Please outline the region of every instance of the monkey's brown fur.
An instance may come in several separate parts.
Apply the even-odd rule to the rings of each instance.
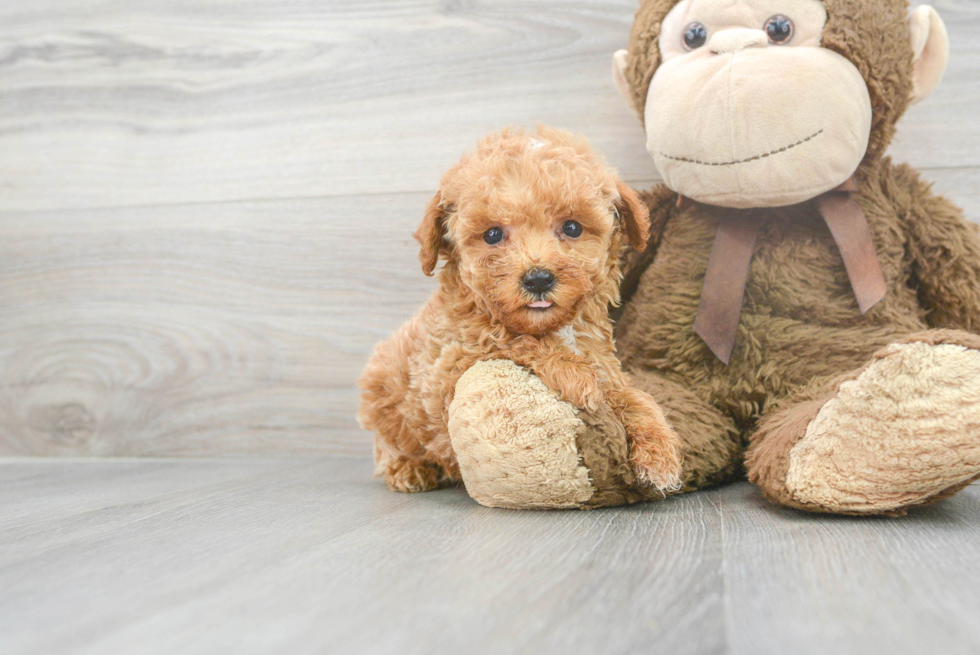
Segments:
[[[677,439],[654,400],[631,386],[615,357],[608,307],[618,302],[619,256],[626,243],[642,250],[649,227],[647,212],[635,193],[620,181],[582,140],[562,131],[540,128],[532,135],[507,130],[489,137],[444,176],[439,191],[430,202],[416,236],[422,246],[420,257],[424,272],[431,274],[441,256],[447,263],[439,273],[439,287],[418,314],[393,336],[378,346],[359,383],[364,392],[359,417],[363,426],[376,432],[375,455],[378,472],[394,491],[417,492],[460,481],[460,473],[447,426],[458,379],[477,362],[505,358],[530,370],[563,399],[591,413],[612,410],[625,428],[637,480],[659,489],[677,488],[680,467]],[[521,277],[534,266],[555,272],[558,284],[546,297],[555,304],[545,311],[527,308],[534,299],[521,286]],[[484,243],[483,234],[496,225],[505,228],[507,238],[495,246]],[[579,238],[562,235],[562,224],[572,217],[585,227]],[[569,347],[557,330],[571,325],[578,354]],[[587,461],[597,446],[592,442],[579,450]]]
[[[744,454],[749,476],[773,501],[813,511],[867,512],[801,502],[786,491],[787,457],[819,410],[836,394],[842,379],[854,379],[884,346],[901,342],[943,343],[980,351],[980,277],[980,242],[977,227],[966,222],[954,204],[933,194],[914,170],[882,156],[909,101],[912,57],[906,20],[908,6],[906,0],[823,0],[829,15],[822,42],[854,63],[868,84],[873,104],[873,129],[867,154],[856,176],[861,191],[855,196],[867,217],[889,290],[884,300],[863,317],[859,311],[838,248],[812,203],[764,211],[770,219],[758,237],[734,352],[729,367],[716,359],[692,328],[717,224],[700,206],[678,210],[676,194],[660,186],[642,196],[649,207],[654,230],[646,251],[632,255],[626,265],[623,295],[625,302],[616,330],[621,361],[636,383],[662,404],[686,448],[684,486],[688,490],[719,482],[739,472]],[[640,115],[659,59],[657,44],[659,24],[678,0],[646,0],[641,5],[631,34],[627,74]],[[950,495],[961,482],[908,506]],[[900,513],[904,507],[892,507],[887,513]]]

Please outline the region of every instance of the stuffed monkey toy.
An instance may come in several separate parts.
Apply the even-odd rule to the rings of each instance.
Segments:
[[[980,234],[951,202],[934,194],[916,171],[883,155],[907,106],[926,97],[941,80],[948,55],[947,33],[939,16],[930,6],[910,12],[907,0],[642,0],[627,48],[613,57],[616,85],[646,129],[647,147],[666,183],[643,194],[654,222],[648,248],[627,260],[617,327],[618,355],[635,385],[651,394],[664,408],[684,447],[683,493],[746,475],[774,503],[814,512],[894,515],[953,495],[980,475]],[[491,480],[480,477],[490,459],[534,460],[526,444],[515,455],[516,425],[535,424],[540,442],[578,448],[578,463],[553,472],[554,485],[584,472],[593,487],[589,499],[551,503],[557,507],[615,504],[660,497],[615,474],[626,454],[615,424],[562,403],[527,374],[520,385],[478,365],[461,378],[453,405],[453,439],[464,481],[479,480],[480,502],[508,505],[507,498],[535,497],[534,507],[548,506],[550,487],[521,488],[521,466]],[[524,417],[508,409],[532,387],[539,396]],[[533,419],[560,410],[575,420],[547,425]]]

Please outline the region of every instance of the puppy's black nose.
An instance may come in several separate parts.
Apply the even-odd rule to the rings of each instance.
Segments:
[[[555,277],[552,272],[541,268],[535,268],[526,272],[522,279],[522,284],[527,291],[532,293],[541,294],[548,292],[555,286]]]

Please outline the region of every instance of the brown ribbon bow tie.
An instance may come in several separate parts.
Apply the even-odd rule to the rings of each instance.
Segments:
[[[721,213],[714,243],[710,256],[700,303],[694,328],[718,358],[728,365],[734,345],[754,248],[759,232],[767,219],[754,212],[732,212]],[[852,177],[841,186],[815,199],[816,208],[828,226],[840,252],[861,312],[865,313],[882,300],[886,293],[886,282],[875,250],[866,216],[851,194],[858,190]],[[689,200],[681,196],[677,204],[682,208],[688,206]]]

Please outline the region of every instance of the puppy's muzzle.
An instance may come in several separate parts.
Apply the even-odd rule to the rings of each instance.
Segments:
[[[554,274],[550,271],[540,268],[534,268],[527,271],[524,275],[521,282],[524,289],[532,294],[538,295],[542,295],[550,291],[554,288],[556,281]]]

